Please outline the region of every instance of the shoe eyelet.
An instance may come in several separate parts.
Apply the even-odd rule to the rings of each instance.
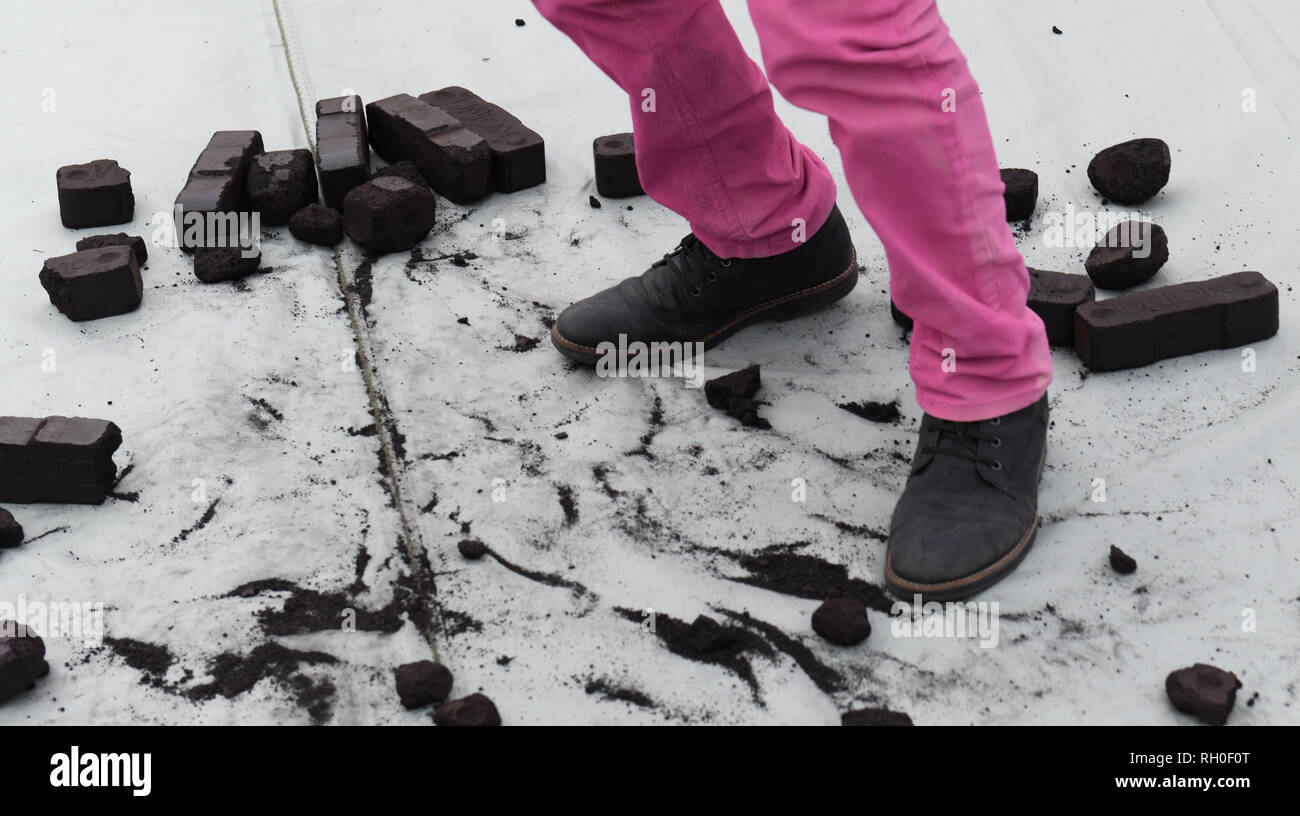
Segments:
[[[1000,425],[1001,417],[997,417],[991,420],[990,419],[990,424],[995,426]]]
[[[710,282],[715,282],[717,279],[717,274],[711,271],[707,274],[706,279]]]
[[[720,262],[721,266],[725,268],[730,267],[732,263],[732,259],[725,259]]]
[[[1002,471],[1002,464],[1000,460],[995,460],[991,468],[994,471]]]
[[[995,448],[1000,448],[1002,445],[1001,438],[995,436],[992,440],[992,446]]]
[[[691,289],[690,294],[694,297],[699,297],[703,291],[697,285]]]

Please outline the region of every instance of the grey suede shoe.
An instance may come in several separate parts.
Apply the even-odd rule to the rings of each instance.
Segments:
[[[942,601],[967,597],[997,582],[1016,567],[1032,545],[1038,526],[1038,485],[1045,457],[1048,420],[1048,396],[1023,409],[991,420],[965,422],[942,420],[925,413],[921,425],[919,442],[905,489],[893,513],[885,563],[886,585],[891,592],[909,599],[918,593],[926,600]]]

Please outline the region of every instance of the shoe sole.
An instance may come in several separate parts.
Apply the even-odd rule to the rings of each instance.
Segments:
[[[923,601],[945,601],[962,599],[974,595],[998,582],[1015,569],[1032,547],[1039,527],[1040,517],[1037,513],[1022,538],[1012,550],[993,563],[968,576],[939,583],[918,583],[898,576],[892,569],[890,547],[886,550],[885,573],[886,588],[896,596],[910,600],[914,595],[921,595]],[[1038,466],[1037,482],[1041,482],[1041,475],[1045,463],[1046,442]]]
[[[705,349],[711,348],[742,329],[759,322],[791,320],[824,309],[849,294],[855,287],[858,280],[856,251],[854,247],[848,267],[837,276],[813,287],[797,291],[753,307],[738,315],[712,333],[700,338],[661,342],[703,343]],[[594,365],[602,355],[596,348],[576,343],[564,337],[559,331],[558,322],[552,326],[551,339],[556,349],[565,356],[580,363]]]

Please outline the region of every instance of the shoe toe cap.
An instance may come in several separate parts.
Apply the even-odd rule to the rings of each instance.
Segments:
[[[893,525],[889,542],[889,569],[899,578],[913,583],[928,585],[949,583],[973,576],[1013,551],[1026,536],[1032,523],[1023,523],[1019,520],[986,518],[952,518],[936,514],[910,514],[906,519]]]

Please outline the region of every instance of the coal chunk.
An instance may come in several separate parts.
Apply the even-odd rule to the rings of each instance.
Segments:
[[[458,549],[461,555],[470,560],[477,560],[487,553],[488,549],[485,543],[477,539],[463,539],[458,544]]]
[[[1169,147],[1163,140],[1152,138],[1141,138],[1115,145],[1099,152],[1088,165],[1087,174],[1094,187],[1104,196],[1118,203],[1129,205],[1140,204],[1155,196],[1168,182],[1171,168],[1171,155]]]
[[[316,145],[321,191],[326,205],[336,210],[341,210],[344,198],[352,189],[368,180],[370,173],[369,149],[365,113],[360,96],[352,95],[319,100],[316,104]]]
[[[1168,239],[1162,227],[1149,222],[1128,221],[1115,226],[1092,250],[1085,262],[1085,270],[1096,286],[1103,289],[1120,290],[1130,288],[1151,279],[1169,258]]]
[[[369,181],[353,190],[344,198],[344,224],[347,234],[354,241],[376,252],[408,251],[427,235],[435,223],[436,199],[430,190],[395,176],[386,176]]]
[[[344,233],[342,214],[329,207],[314,203],[301,209],[290,218],[289,229],[292,235],[302,241],[323,246],[333,246],[342,241]]]
[[[217,131],[211,138],[191,169],[185,185],[175,201],[176,231],[181,248],[188,253],[198,246],[227,246],[235,244],[234,215],[248,210],[246,183],[249,167],[254,156],[264,151],[261,134],[257,131]]]
[[[443,703],[436,708],[434,714],[435,724],[441,726],[500,726],[501,722],[500,716],[493,702],[486,696],[480,693],[475,693],[465,697]]]
[[[1198,664],[1171,672],[1166,679],[1166,693],[1174,707],[1183,712],[1193,714],[1208,724],[1224,725],[1235,703],[1236,691],[1243,686],[1236,675],[1207,664]]]
[[[125,245],[130,247],[139,265],[144,267],[148,258],[146,245],[142,237],[129,235],[125,233],[114,233],[88,236],[77,241],[76,246],[77,251],[114,246],[120,246]]]
[[[758,415],[757,411],[761,403],[753,398],[761,386],[760,366],[753,365],[743,369],[705,382],[705,393],[707,401],[713,408],[721,410],[740,420],[743,425],[767,429],[771,427],[769,422]]]
[[[1277,288],[1257,272],[1247,271],[1196,282],[1159,287],[1078,306],[1075,313],[1075,350],[1092,371],[1105,371],[1131,368],[1174,357],[1214,349],[1231,348],[1272,337],[1279,328],[1279,298]]]
[[[293,149],[264,152],[254,157],[249,167],[247,185],[250,208],[260,213],[261,223],[267,226],[280,226],[288,223],[292,215],[307,205],[317,201],[318,190],[314,159],[309,149]]]
[[[871,629],[865,604],[861,601],[853,598],[842,597],[825,600],[812,614],[812,628],[820,636],[834,643],[845,646],[851,646],[860,643],[870,635]]]
[[[426,660],[401,665],[395,669],[396,688],[403,706],[408,710],[444,700],[450,692],[453,682],[452,674],[444,665]]]
[[[1005,187],[1004,194],[1006,217],[1009,222],[1030,219],[1036,206],[1038,195],[1038,175],[1033,171],[1025,169],[1001,169],[1001,177]]]
[[[1112,545],[1109,552],[1109,562],[1114,571],[1120,574],[1130,574],[1136,571],[1137,567],[1137,561],[1116,546]]]
[[[47,502],[64,503],[101,504],[114,483],[117,471],[112,456],[122,442],[120,428],[107,420],[52,416],[44,418],[0,417],[0,501],[19,503]]]
[[[36,680],[48,674],[49,668],[45,660],[45,646],[42,639],[31,629],[12,620],[1,620],[0,625],[0,703],[31,687]]]
[[[841,716],[841,726],[910,726],[914,725],[909,715],[905,713],[892,711],[885,708],[866,708],[845,712]]]
[[[418,186],[429,187],[428,183],[414,163],[408,160],[403,160],[379,169],[371,177],[371,179],[386,176],[395,176],[403,178]]]
[[[634,138],[632,132],[603,136],[594,140],[593,147],[596,187],[601,196],[615,198],[643,195],[644,191],[640,182],[636,164]]]
[[[200,247],[195,250],[194,270],[196,278],[205,283],[212,283],[236,279],[258,273],[261,262],[260,250],[241,247]]]
[[[484,197],[492,190],[492,155],[486,139],[471,130],[457,117],[407,94],[398,94],[369,104],[366,108],[372,147],[380,157],[391,163],[406,159],[413,161],[435,192],[457,203],[468,203]]]
[[[79,251],[71,254],[46,259],[40,272],[39,279],[51,302],[58,310],[74,321],[84,321],[122,314],[135,310],[142,301],[143,285],[137,260],[130,247],[120,245]]]
[[[112,159],[99,159],[85,164],[62,166],[55,172],[61,219],[64,227],[81,228],[112,225],[129,222],[133,219],[134,201],[129,172]]]
[[[420,100],[442,109],[457,118],[470,130],[485,139],[491,153],[493,187],[497,192],[510,193],[541,184],[546,180],[544,139],[517,118],[499,106],[486,101],[467,89],[456,86],[450,86],[418,96]]]
[[[884,423],[893,423],[898,421],[901,417],[896,400],[886,403],[871,401],[838,403],[838,407],[864,419],[875,422]]]
[[[0,548],[10,548],[18,546],[24,539],[24,529],[7,509],[0,508]]]
[[[1074,347],[1074,312],[1081,304],[1095,301],[1095,286],[1088,276],[1041,270],[1029,268],[1030,286],[1028,297],[1028,305],[1043,321],[1050,345]]]

